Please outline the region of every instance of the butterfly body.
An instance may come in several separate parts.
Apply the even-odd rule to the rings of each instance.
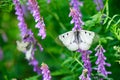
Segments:
[[[93,39],[95,35],[95,33],[91,31],[83,30],[78,30],[76,31],[70,31],[60,35],[59,38],[62,42],[69,50],[74,51],[79,49],[84,50],[88,50],[90,47],[92,43]]]

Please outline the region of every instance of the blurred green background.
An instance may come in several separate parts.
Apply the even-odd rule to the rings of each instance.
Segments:
[[[41,40],[41,37],[37,36],[38,31],[39,30],[35,28],[35,24],[34,20],[32,16],[28,11],[26,14],[25,19],[29,29],[32,29],[33,32],[35,37],[38,41],[43,46],[44,50],[42,53],[38,49],[35,54],[36,58],[39,62],[40,66],[42,62],[46,63],[49,67],[52,76],[52,80],[78,80],[79,75],[81,74],[82,70],[81,66],[75,61],[74,60],[74,54],[75,54],[79,57],[77,57],[81,62],[81,59],[79,53],[69,51],[68,49],[63,46],[61,46],[57,40],[56,40],[58,36],[59,35],[67,31],[69,31],[73,28],[74,24],[70,24],[70,22],[72,18],[68,17],[70,10],[69,1],[71,0],[53,0],[48,4],[46,0],[38,0],[38,1],[40,8],[40,12],[44,19],[46,27],[47,37],[43,40]],[[0,0],[0,47],[3,51],[3,57],[0,61],[0,80],[10,80],[14,78],[18,80],[20,80],[29,79],[30,77],[37,76],[37,73],[33,72],[33,67],[29,65],[27,60],[25,58],[24,54],[17,50],[16,46],[16,42],[17,40],[21,40],[20,34],[20,30],[19,30],[17,25],[18,21],[15,14],[14,6],[11,0]],[[93,26],[85,26],[83,27],[84,29],[93,31],[100,36],[103,41],[102,45],[106,50],[105,57],[106,55],[107,59],[106,62],[110,63],[112,67],[106,67],[107,70],[112,72],[112,74],[108,76],[113,79],[116,80],[120,80],[120,64],[116,61],[120,61],[120,53],[113,49],[114,46],[120,46],[120,41],[115,37],[113,33],[109,30],[105,32],[106,25],[96,24]],[[82,17],[84,22],[88,20],[92,16],[96,14],[97,14],[96,6],[93,1],[94,0],[82,0],[84,4],[83,3],[83,7],[81,7]],[[116,14],[120,14],[120,1],[118,0],[109,0],[109,9],[110,17],[114,16]],[[94,49],[97,45],[99,43],[94,43],[90,49],[94,52],[90,55],[90,59],[92,63],[92,68],[96,67],[95,66],[95,63],[96,57],[94,57],[95,52]],[[107,37],[113,38],[111,39],[107,39]],[[94,71],[93,74],[95,73]]]

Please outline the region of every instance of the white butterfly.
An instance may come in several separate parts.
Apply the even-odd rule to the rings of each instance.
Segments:
[[[63,34],[59,35],[59,38],[62,42],[69,50],[74,51],[79,49],[84,50],[88,50],[90,47],[92,43],[93,39],[95,35],[95,33],[91,31],[83,30],[79,30],[75,31],[70,31]]]
[[[33,48],[33,44],[31,44],[28,42],[20,41],[16,41],[17,45],[17,49],[20,51],[24,52],[27,60],[33,59],[32,52]]]

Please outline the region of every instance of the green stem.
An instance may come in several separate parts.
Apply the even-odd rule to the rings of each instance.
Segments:
[[[80,61],[76,58],[74,58],[76,62],[77,61],[84,69],[84,67]]]

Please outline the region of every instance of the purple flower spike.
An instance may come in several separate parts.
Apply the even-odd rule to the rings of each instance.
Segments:
[[[22,41],[17,41],[17,46],[18,50],[19,50],[25,53],[26,58],[29,62],[30,63],[28,64],[33,66],[33,70],[39,74],[41,74],[41,70],[39,66],[38,65],[38,61],[35,59],[34,54],[35,50],[36,52],[36,46],[39,46],[41,51],[42,50],[43,50],[42,46],[38,43],[37,43],[36,39],[35,39],[33,34],[31,30],[27,28],[27,24],[26,24],[24,19],[23,10],[19,1],[20,0],[13,0],[13,1],[15,5],[15,7],[17,18],[19,21],[19,25],[18,23],[19,27],[20,31],[21,31]]]
[[[97,7],[95,8],[99,11],[103,9],[104,5],[103,6],[103,1],[101,0],[94,0],[94,2],[96,5]]]
[[[48,68],[47,64],[43,63],[42,64],[41,68],[43,76],[43,80],[51,80],[51,77],[50,72]]]
[[[19,17],[16,18],[19,20],[19,24],[18,25],[21,32],[22,39],[23,38],[24,38],[28,31],[27,28],[27,24],[25,22],[22,8],[19,2],[19,0],[13,0],[14,4],[15,4],[15,8],[16,12],[15,14]]]
[[[80,26],[84,25],[84,23],[81,18],[82,18],[82,15],[79,9],[79,6],[82,6],[82,2],[80,2],[77,0],[71,0],[70,4],[72,8],[70,8],[70,12],[69,17],[72,16],[71,24],[74,23],[74,27],[73,30],[81,30],[83,28]]]
[[[69,15],[70,16],[72,16],[71,24],[74,23],[74,27],[73,30],[81,30],[83,28],[81,27],[84,23],[82,21],[80,16],[81,16],[77,11],[76,9],[75,11],[74,7],[72,10],[72,8],[70,9],[71,11]]]
[[[44,18],[41,18],[39,11],[39,7],[37,1],[35,0],[28,0],[28,8],[31,12],[31,13],[33,16],[35,20],[35,22],[36,22],[38,23],[34,26],[39,29],[39,31],[38,35],[43,37],[41,38],[44,39],[46,37],[45,26],[43,19]]]
[[[84,63],[84,68],[88,70],[88,75],[91,76],[92,68],[91,67],[91,63],[89,58],[89,54],[91,54],[91,51],[87,50],[88,51],[84,51],[79,49],[78,52],[80,52],[82,56],[82,60]]]
[[[84,69],[82,73],[79,77],[79,80],[91,80],[89,76],[88,75],[88,70],[86,69]]]
[[[105,66],[106,65],[107,66],[111,66],[111,65],[105,62],[106,58],[103,53],[105,52],[105,49],[101,46],[103,45],[98,45],[95,49],[95,51],[97,51],[95,55],[96,56],[98,57],[96,63],[95,64],[99,66],[96,68],[97,71],[107,77],[108,74],[111,74],[111,72],[106,71]]]

